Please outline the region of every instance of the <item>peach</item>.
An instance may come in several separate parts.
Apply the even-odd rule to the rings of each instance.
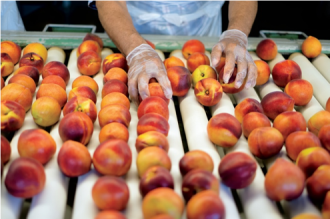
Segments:
[[[36,94],[36,99],[46,96],[52,97],[56,100],[57,100],[61,108],[66,104],[67,100],[67,96],[66,92],[63,88],[56,84],[41,84]]]
[[[69,177],[77,177],[82,175],[86,173],[91,169],[92,159],[90,154],[87,148],[82,144],[78,142],[70,140],[69,140],[65,142],[64,142],[58,154],[57,159],[58,165],[63,174]]]
[[[72,83],[72,89],[76,87],[85,86],[89,87],[90,88],[94,91],[95,94],[97,94],[99,89],[98,85],[94,79],[89,76],[84,75],[77,77]]]
[[[270,93],[269,92],[266,96],[265,95],[261,101],[261,104],[264,111],[264,113],[269,119],[273,120],[280,114],[287,111],[292,111],[294,107],[294,99],[285,93],[280,91],[275,91]]]
[[[148,169],[149,168],[153,166],[161,166],[165,168],[170,171],[171,169],[171,161],[166,151],[158,147],[147,147],[138,153],[138,155],[136,159],[136,163],[139,177],[141,177]]]
[[[291,60],[286,60],[279,62],[273,67],[272,74],[273,80],[276,85],[283,88],[291,81],[295,79],[301,79],[302,75],[302,73],[301,69],[297,63],[295,61]]]
[[[264,159],[269,158],[279,153],[282,148],[284,141],[284,139],[281,133],[276,129],[272,127],[262,127],[254,129],[249,135],[248,142],[249,148],[252,154],[259,158]]]
[[[330,112],[330,97],[329,97],[326,103],[326,107],[325,110],[329,112]]]
[[[128,67],[126,59],[121,53],[114,53],[109,55],[103,60],[102,69],[104,74],[106,74],[111,68],[118,67],[122,69],[126,72],[128,71]]]
[[[328,125],[325,125],[321,128],[319,132],[318,137],[320,140],[324,148],[328,150],[329,153],[330,151],[330,124],[326,124]]]
[[[319,216],[314,214],[307,213],[304,213],[297,215],[291,219],[323,219]]]
[[[102,211],[96,215],[94,219],[126,219],[126,218],[123,214],[118,211],[110,210],[104,210],[106,211]]]
[[[169,144],[167,139],[165,135],[159,132],[155,131],[149,131],[139,135],[136,139],[135,146],[138,153],[142,150],[146,148],[156,146],[162,149],[167,152],[168,152],[169,148]]]
[[[195,169],[190,171],[189,171],[183,178],[181,190],[184,198],[187,203],[195,194],[196,194],[202,191],[207,190],[211,190],[217,194],[219,194],[219,183],[216,177],[209,171],[201,169]]]
[[[190,200],[187,204],[187,219],[211,218],[224,219],[225,217],[225,207],[223,203],[218,194],[214,193],[214,192],[209,190],[205,190],[200,192],[191,198]]]
[[[238,120],[233,116],[227,113],[221,113],[212,117],[209,121],[207,126],[207,130],[208,136],[212,143],[213,143],[219,146],[227,148],[230,147],[234,146],[240,137],[242,133],[242,129],[240,124]]]
[[[1,136],[1,163],[5,164],[10,160],[11,150],[11,146],[9,141],[2,135]]]
[[[103,46],[103,41],[98,35],[90,33],[87,33],[83,40],[84,41],[88,40],[92,40],[96,41],[99,45],[102,50]]]
[[[70,100],[75,97],[84,97],[89,99],[96,104],[97,98],[95,93],[90,87],[84,86],[78,86],[80,87],[76,87],[71,90],[68,95],[68,100]]]
[[[277,158],[275,162],[269,169],[265,177],[265,190],[267,195],[271,200],[278,201],[285,200],[290,201],[295,199],[299,197],[302,193],[304,189],[305,181],[305,177],[303,172],[294,164],[282,158]]]
[[[224,68],[222,68],[219,72],[219,78],[220,84],[222,85],[224,93],[237,93],[243,90],[245,86],[247,80],[247,76],[244,80],[242,85],[238,88],[235,87],[235,83],[237,72],[237,67],[235,66],[234,70],[231,77],[230,78],[228,82],[229,83],[224,83],[223,77],[224,73]]]
[[[221,58],[220,56],[220,60],[219,64],[215,67],[217,72],[219,72],[224,68],[225,64],[225,61],[226,59],[223,55]]]
[[[149,83],[148,87],[149,89],[150,96],[156,96],[160,97],[165,100],[166,103],[169,104],[170,100],[166,98],[164,93],[160,85],[158,84],[160,83]]]
[[[40,126],[45,127],[47,127],[55,124],[59,120],[61,112],[61,107],[58,102],[57,100],[52,97],[48,96],[44,96],[37,99],[32,105],[31,112],[34,122]]]
[[[330,124],[330,112],[323,110],[316,113],[309,119],[307,124],[308,126],[308,130],[313,133],[317,136],[318,136],[320,129],[325,125]]]
[[[256,175],[257,164],[255,160],[249,155],[243,152],[232,152],[225,155],[222,159],[219,165],[218,170],[220,176],[223,183],[229,187],[233,189],[241,189],[246,187],[250,185],[253,181]]]
[[[128,80],[127,73],[122,69],[117,67],[113,67],[115,68],[111,68],[107,73],[106,72],[103,79],[103,83],[105,83],[110,80],[113,79],[117,79],[121,81],[125,84],[127,84]]]
[[[19,62],[19,67],[28,66],[32,66],[37,68],[39,72],[40,73],[41,73],[44,66],[44,59],[43,61],[42,57],[35,53],[28,53],[24,55],[23,55]]]
[[[98,179],[95,183],[92,189],[92,197],[94,202],[99,209],[104,210],[113,210],[120,211],[125,209],[129,199],[130,194],[129,193],[129,189],[124,179],[118,177],[110,176],[103,176]]]
[[[18,63],[19,59],[20,61],[21,53],[21,47],[17,44],[15,42],[9,41],[2,41],[1,44],[1,53],[7,53],[11,58],[14,64]]]
[[[246,98],[235,107],[235,116],[240,123],[242,123],[244,116],[250,113],[251,112],[258,112],[263,114],[263,109],[259,101],[256,100],[252,98]]]
[[[306,123],[306,122],[303,116],[300,112],[290,111],[288,112],[284,112],[278,115],[275,119],[273,123],[273,127],[280,131],[284,139],[286,139],[288,135],[294,132],[299,131],[306,131],[307,126]]]
[[[273,40],[269,39],[262,39],[258,44],[256,48],[256,53],[258,57],[266,61],[268,61],[273,60],[276,56],[278,51],[276,43]]]
[[[97,117],[97,109],[95,104],[91,99],[81,96],[76,96],[72,98],[71,98],[65,105],[63,109],[63,114],[64,116],[68,114],[69,113],[77,111],[82,112],[89,116],[93,123],[94,123]]]
[[[309,197],[312,202],[317,205],[323,203],[327,192],[330,191],[330,165],[323,165],[319,167],[318,167],[312,175],[307,179],[306,183],[306,187],[308,194]]]
[[[98,115],[98,120],[101,127],[101,128],[110,123],[115,122],[121,123],[127,127],[129,127],[130,122],[131,120],[131,116],[129,110],[124,106],[120,104],[115,104],[117,105],[109,105],[100,110],[99,114]]]
[[[80,73],[84,75],[92,76],[96,74],[100,71],[102,58],[101,57],[99,54],[92,50],[91,50],[84,52],[78,57],[77,62],[77,67]]]
[[[41,81],[41,84],[56,84],[60,86],[65,90],[66,90],[66,84],[64,80],[59,76],[55,75],[49,75]]]
[[[36,42],[32,43],[31,43],[26,46],[23,51],[23,57],[26,54],[31,53],[32,53],[32,52],[37,54],[42,57],[43,61],[46,62],[47,60],[48,53],[46,48],[45,47],[45,46],[40,43]]]
[[[2,100],[1,103],[1,131],[10,132],[12,132],[17,130],[21,128],[24,122],[26,113],[25,110],[22,105],[14,101],[8,100]]]
[[[325,199],[323,203],[322,209],[322,213],[323,219],[329,219],[330,217],[330,191],[328,191],[326,195]]]
[[[88,143],[92,135],[94,127],[92,122],[90,118],[84,113],[80,112],[72,112],[63,117],[60,121],[58,131],[59,129],[59,134],[63,142],[68,141],[66,140],[71,140],[79,142],[85,145]]]
[[[261,127],[271,127],[271,124],[268,118],[264,114],[257,112],[250,112],[243,117],[242,126],[243,133],[246,138],[248,138],[251,132],[255,129]]]
[[[262,85],[269,81],[270,74],[270,68],[268,64],[265,61],[261,60],[255,60],[254,62],[257,68],[257,74],[256,85]]]
[[[175,219],[173,217],[167,214],[161,214],[156,216],[155,216],[150,219]]]
[[[192,83],[193,87],[195,87],[198,81],[202,80],[206,78],[212,78],[216,80],[217,78],[217,74],[216,72],[211,66],[207,65],[199,65],[192,73]]]
[[[128,96],[128,89],[126,84],[125,84],[121,81],[117,79],[114,79],[107,81],[104,85],[102,89],[102,98],[103,98],[108,94],[114,92],[119,92],[127,96]]]
[[[199,52],[195,52],[190,55],[187,60],[187,67],[190,72],[194,72],[196,68],[197,68],[201,65],[205,65],[209,66],[210,65],[210,61],[208,57],[208,56],[203,53]]]
[[[320,147],[321,145],[320,141],[316,135],[310,132],[304,131],[298,131],[290,133],[285,140],[285,148],[286,146],[287,155],[295,162],[298,156],[301,151],[307,148],[314,147]]]
[[[181,59],[178,58],[174,56],[168,58],[166,58],[163,63],[164,63],[165,68],[167,69],[171,67],[178,66],[180,66],[185,67],[185,66]]]
[[[321,53],[322,49],[322,45],[320,41],[316,38],[312,36],[308,36],[303,42],[301,46],[302,53],[308,58],[314,58],[318,56]]]
[[[4,86],[5,88],[5,83],[3,77],[1,77],[1,90],[2,90]]]
[[[101,102],[101,109],[102,109],[107,106],[110,105],[116,104],[120,104],[124,106],[129,110],[130,108],[130,102],[128,98],[123,94],[119,92],[114,92],[110,93],[105,96],[104,97]]]
[[[56,151],[56,143],[52,136],[49,133],[42,129],[27,129],[22,132],[19,137],[17,145],[18,152],[21,157],[27,157],[32,158],[38,161],[43,165],[45,164],[52,158]]]
[[[185,96],[188,92],[191,86],[191,75],[188,69],[184,67],[180,66],[175,66],[167,69],[167,74],[168,78],[170,81],[174,97],[175,96]]]
[[[195,169],[202,169],[206,171],[208,171],[212,173],[214,168],[214,164],[212,159],[209,154],[203,151],[199,150],[188,151],[180,160],[179,163],[179,167],[181,175],[184,176],[189,172]]]
[[[140,192],[143,197],[149,192],[157,188],[161,187],[165,187],[169,188],[174,189],[174,183],[173,178],[170,173],[167,169],[161,166],[153,166],[149,168],[148,168],[144,174],[142,175],[140,180],[139,187]]]
[[[194,93],[198,102],[204,106],[213,106],[217,104],[221,99],[223,90],[221,85],[216,79],[210,78],[206,78],[197,82],[197,83],[194,89]]]
[[[51,75],[55,75],[59,76],[65,81],[66,85],[68,84],[70,77],[70,73],[67,67],[62,63],[58,61],[52,61],[48,63],[44,66],[44,67],[41,73],[44,80],[47,76]]]
[[[26,75],[22,74],[17,74],[15,75],[9,79],[8,84],[12,83],[16,83],[22,85],[26,87],[30,90],[32,96],[34,93],[36,89],[36,85],[32,78]]]
[[[99,139],[100,143],[101,143],[109,139],[120,139],[126,142],[128,142],[129,136],[128,128],[124,125],[120,123],[116,122],[112,122],[112,123],[107,124],[101,128],[101,130],[99,134]]]
[[[307,178],[311,176],[319,166],[326,165],[330,165],[330,156],[328,152],[326,150],[321,147],[312,147],[304,149],[299,153],[299,154],[296,161],[296,165],[303,171],[306,177]]]
[[[296,106],[303,106],[308,104],[312,98],[313,96],[313,88],[311,84],[311,83],[306,80],[302,79],[296,79],[289,82],[288,83],[285,87],[284,92],[293,98]]]
[[[104,175],[122,176],[126,174],[129,170],[131,166],[132,158],[132,154],[130,149],[127,143],[120,139],[110,139],[101,143],[96,149],[93,155],[93,163],[96,170],[100,173]]]
[[[156,49],[155,45],[153,45],[155,44],[150,41],[145,39],[145,40],[147,43],[148,44],[154,49]]]
[[[9,75],[13,72],[14,68],[14,64],[12,60],[8,54],[6,53],[1,53],[1,77],[5,77]]]
[[[205,53],[205,48],[204,43],[199,40],[195,39],[191,39],[187,41],[186,41],[183,46],[182,49],[182,54],[185,59],[189,59],[187,58],[192,54],[197,52],[204,53]]]
[[[30,158],[25,157],[21,157],[14,160],[10,165],[7,174],[5,178],[5,185],[7,189],[10,194],[16,197],[23,198],[30,198],[41,192],[43,189],[45,184],[46,178],[45,172],[43,166],[37,160]]]
[[[156,113],[147,113],[140,118],[137,125],[137,135],[140,135],[146,132],[151,131],[157,131],[167,136],[169,131],[169,124],[167,120],[162,116]]]
[[[161,98],[159,97],[154,96],[152,97],[148,97],[143,100],[138,107],[137,112],[138,119],[139,119],[144,115],[150,113],[154,113],[158,114],[162,116],[167,120],[169,119],[169,111],[167,103]]]
[[[39,81],[39,77],[40,77],[38,69],[32,66],[24,66],[19,68],[15,71],[14,71],[13,75],[20,74],[24,74],[32,78],[34,81],[37,87]]]
[[[77,51],[77,57],[78,57],[83,53],[87,51],[93,51],[97,53],[99,56],[101,53],[101,48],[97,41],[91,40],[86,40],[84,41],[78,46]]]
[[[142,202],[142,209],[143,215],[145,219],[151,219],[156,216],[159,215],[166,214],[171,216],[175,219],[180,219],[182,216],[184,209],[184,203],[181,197],[172,189],[164,187],[160,187],[153,190],[148,193],[145,197]]]
[[[26,112],[30,109],[32,102],[32,96],[30,90],[26,87],[22,85],[14,83],[11,83],[4,87],[1,91],[1,101],[12,101],[16,102],[21,105],[22,105]]]

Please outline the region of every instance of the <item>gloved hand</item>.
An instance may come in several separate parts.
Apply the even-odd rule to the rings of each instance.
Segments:
[[[163,90],[165,97],[169,99],[172,97],[172,91],[170,82],[167,76],[167,73],[162,61],[157,53],[150,45],[146,44],[141,44],[129,53],[127,57],[127,63],[129,67],[128,76],[128,90],[131,100],[138,106],[138,92],[143,100],[150,95],[148,87],[149,81],[152,78],[156,78]]]
[[[247,77],[247,81],[244,88],[254,87],[256,83],[257,75],[257,68],[252,58],[247,50],[247,44],[248,42],[247,37],[244,33],[239,30],[234,29],[223,32],[218,43],[213,47],[211,55],[211,63],[214,68],[220,64],[220,59],[223,52],[226,58],[223,79],[226,84],[232,75],[235,65],[235,61],[237,64],[237,73],[235,83],[235,87],[238,88],[241,86],[244,81],[245,77]]]

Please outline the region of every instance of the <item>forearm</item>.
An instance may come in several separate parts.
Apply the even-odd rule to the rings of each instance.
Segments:
[[[147,43],[139,34],[134,27],[133,23],[126,6],[126,2],[120,1],[96,1],[96,6],[98,10],[98,13],[100,21],[105,30],[118,49],[126,56],[136,47],[143,43]]]
[[[228,30],[233,29],[237,29],[243,32],[248,36],[251,30],[254,21],[256,16],[258,5],[257,1],[230,1],[229,3],[229,7],[228,20],[229,18]]]

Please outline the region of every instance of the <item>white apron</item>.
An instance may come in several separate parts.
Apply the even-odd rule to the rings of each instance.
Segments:
[[[16,1],[1,1],[1,30],[20,31],[25,31],[25,29],[21,16],[17,7]]]

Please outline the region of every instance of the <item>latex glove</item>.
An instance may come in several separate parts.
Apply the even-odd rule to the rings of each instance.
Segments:
[[[243,84],[245,77],[247,77],[247,81],[244,88],[254,87],[256,83],[257,75],[257,68],[252,58],[248,52],[247,49],[248,40],[245,34],[239,30],[234,29],[223,32],[218,43],[213,47],[211,55],[211,63],[214,68],[220,64],[220,58],[224,52],[226,59],[224,70],[223,81],[227,83],[232,75],[235,67],[235,61],[237,64],[237,73],[235,81],[235,87],[238,88]]]
[[[156,78],[163,90],[165,97],[169,99],[172,97],[172,91],[170,82],[167,76],[167,73],[162,61],[157,53],[150,45],[146,44],[141,44],[129,53],[127,57],[127,63],[129,67],[128,76],[128,92],[132,101],[138,106],[138,92],[143,100],[150,95],[148,87],[149,81],[152,78]]]

